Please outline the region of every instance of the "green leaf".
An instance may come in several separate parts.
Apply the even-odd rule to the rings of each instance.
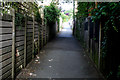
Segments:
[[[102,12],[102,15],[106,15],[106,12]]]
[[[114,25],[113,27],[116,32],[118,32],[118,30]]]

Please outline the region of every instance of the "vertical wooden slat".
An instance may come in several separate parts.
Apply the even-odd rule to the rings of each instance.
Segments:
[[[48,41],[48,33],[47,24],[46,27],[46,44]]]
[[[24,18],[25,16],[25,31],[24,44],[24,69],[26,66],[26,59],[27,59],[26,55],[27,57],[26,52],[27,48],[26,50],[26,43],[27,45],[26,41],[27,35],[26,36],[27,32],[27,29],[26,31],[27,28],[26,29],[27,26],[27,16],[25,14]]]
[[[95,50],[95,39],[94,41],[95,35],[95,26],[96,22],[94,22],[93,29],[93,37],[92,41],[93,39],[92,45],[93,43],[92,47],[93,59],[94,63],[95,61],[95,53],[96,55]]]
[[[101,51],[100,52],[101,48],[101,22],[100,22],[99,35],[99,56],[98,60],[99,58],[98,63],[98,69],[100,69],[100,59],[101,53],[100,55]]]
[[[41,43],[43,49],[43,41],[44,43],[43,38],[43,30],[44,32],[43,28],[43,24],[42,26],[42,34],[41,37],[42,35],[41,39],[42,37],[41,41],[42,39]]]
[[[75,21],[75,16],[74,12],[76,11],[74,11],[75,7],[75,3],[74,5],[75,1],[73,0],[73,22]],[[75,37],[74,33],[74,29],[73,30],[73,34]],[[73,28],[74,28],[74,24],[73,24]]]
[[[90,24],[90,17],[88,17],[88,52],[90,52],[90,43],[89,45],[90,41],[90,37],[89,34],[90,36],[89,32],[90,28],[89,22]]]
[[[44,35],[44,46],[46,43],[46,25],[44,23],[45,27],[44,25],[44,32],[45,30]]]
[[[49,40],[49,27],[47,25],[47,43]]]
[[[15,13],[13,8],[12,10],[13,18],[12,23],[13,21],[12,32],[12,79],[14,80],[15,74]]]
[[[0,25],[2,25],[1,19],[2,19],[1,13],[0,15]],[[0,36],[0,42],[2,40],[2,36]],[[2,63],[0,62],[0,68],[2,67]],[[0,75],[2,75],[2,71],[0,70]],[[1,61],[2,61],[2,57],[1,55],[0,60]],[[0,43],[0,48],[2,45],[2,43]],[[0,76],[0,80],[2,79],[2,76]],[[1,28],[0,31],[1,32],[2,32]],[[2,51],[1,52],[2,54]]]
[[[44,43],[43,38],[44,25],[44,10],[45,9],[41,8],[41,12],[42,24],[41,29],[42,27],[41,31],[42,29],[41,34],[41,49],[43,46],[43,41]]]
[[[32,50],[32,58],[34,58],[34,37],[35,25],[35,18],[33,14],[33,37]]]
[[[39,28],[38,26],[38,55],[40,51],[40,27],[38,23]]]
[[[47,44],[47,25],[45,23],[45,44]]]

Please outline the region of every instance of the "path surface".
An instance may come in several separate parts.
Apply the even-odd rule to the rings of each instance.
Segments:
[[[95,68],[92,64],[89,59],[85,54],[79,43],[77,41],[72,35],[72,31],[67,27],[66,27],[62,30],[63,31],[59,33],[57,38],[47,44],[40,53],[37,57],[36,59],[35,59],[29,64],[28,65],[17,77],[18,78],[50,78],[48,79],[55,78],[100,78],[100,76],[96,69]]]

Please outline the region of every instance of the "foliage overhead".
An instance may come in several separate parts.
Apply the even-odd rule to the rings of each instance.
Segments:
[[[117,3],[111,2],[105,2],[99,3],[97,4],[97,8],[95,8],[95,3],[80,2],[79,4],[78,2],[78,11],[77,16],[80,17],[87,17],[89,13],[92,14],[92,18],[93,22],[97,20],[101,20],[103,16],[104,17],[107,17],[108,18],[105,24],[106,24],[106,28],[108,25],[109,24],[111,24],[114,30],[118,32],[118,26],[116,26],[116,21],[115,23],[116,20],[120,22],[120,14],[119,16],[120,10],[120,3],[115,2]]]
[[[65,22],[72,18],[73,14],[73,10],[66,10],[68,11],[63,11],[65,12],[61,13],[61,16],[63,20],[63,22]]]
[[[36,3],[29,3],[31,2],[27,3],[15,2],[7,2],[3,3],[2,1],[1,6],[3,7],[2,10],[3,15],[4,14],[8,14],[10,12],[10,8],[13,8],[15,11],[15,25],[19,27],[20,30],[21,28],[24,23],[25,17],[27,16],[31,16],[32,17],[34,15],[36,20],[40,22],[41,20],[38,6]],[[29,8],[26,9],[27,5]],[[24,8],[23,6],[24,4]],[[33,15],[31,15],[32,13]]]
[[[86,2],[79,2],[78,5],[77,10],[78,8],[77,16],[80,17],[87,17],[88,15],[88,9],[89,9],[95,6],[95,3],[93,2],[90,3]]]
[[[54,22],[59,19],[60,11],[55,5],[54,3],[51,3],[50,6],[45,6],[44,12],[44,16],[48,23],[49,22],[51,22],[49,23]]]
[[[113,28],[117,33],[119,28],[118,26],[117,26],[115,21],[119,21],[120,23],[120,14],[119,16],[120,10],[120,3],[116,3],[110,2],[108,3],[99,3],[97,7],[98,8],[96,8],[92,10],[92,17],[93,21],[98,20],[99,18],[99,20],[103,18],[103,17],[107,17],[106,23],[105,24],[106,28],[109,28],[110,23],[111,24]]]

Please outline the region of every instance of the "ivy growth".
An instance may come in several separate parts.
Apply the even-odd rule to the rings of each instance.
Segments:
[[[78,8],[77,16],[80,17],[87,17],[89,13],[88,10],[89,9],[93,8],[95,5],[95,3],[91,2],[92,3],[84,2],[79,2],[78,5],[77,10]]]
[[[112,38],[115,38],[112,36],[115,36],[116,39],[115,33],[116,34],[118,35],[120,30],[119,24],[120,20],[120,14],[119,16],[120,10],[120,3],[118,2],[103,2],[97,3],[97,5],[94,3],[87,3],[81,2],[83,3],[78,3],[78,12],[76,16],[78,18],[86,17],[90,16],[87,14],[91,14],[92,21],[94,22],[98,21],[97,20],[101,22],[102,33],[102,37],[101,40],[102,38],[101,54],[102,59],[105,60],[109,59],[108,57],[111,55],[110,52],[111,51],[113,50],[108,50],[112,47],[113,48],[117,42],[115,43],[114,41],[112,44],[111,40],[112,42]],[[106,77],[108,78],[114,75],[116,75],[116,72],[113,70],[109,71],[108,77],[107,75]],[[119,79],[120,75],[120,67],[119,65],[118,70],[117,76]],[[84,20],[81,20],[82,24]],[[111,35],[112,33],[113,35]],[[107,65],[106,63],[105,65]]]
[[[92,15],[93,22],[94,21],[100,19],[102,19],[102,17],[106,17],[107,18],[105,22],[105,28],[106,26],[105,30],[109,29],[109,26],[108,28],[109,24],[112,25],[113,28],[117,33],[119,28],[117,27],[119,26],[117,26],[115,21],[118,20],[116,21],[120,21],[120,14],[119,16],[120,10],[120,3],[116,3],[110,2],[108,3],[99,3],[97,7],[98,8],[95,8],[91,11]]]
[[[118,33],[120,29],[118,26],[118,22],[120,22],[120,14],[119,16],[120,10],[120,5],[119,7],[120,3],[115,3],[111,2],[113,3],[110,2],[108,3],[99,3],[97,6],[97,8],[95,8],[91,11],[92,15],[92,18],[93,22],[97,20],[102,20],[100,21],[104,20],[105,24],[102,28],[104,32],[104,34],[102,44],[102,52],[103,56],[101,57],[105,57],[107,52],[107,48],[108,36],[108,32],[111,28]]]
[[[41,7],[40,7],[36,9],[35,14],[35,18],[37,22],[41,23],[41,18],[39,10]]]
[[[108,30],[112,29],[111,28],[117,32],[119,32],[120,28],[119,26],[118,28],[118,22],[120,22],[120,14],[119,16],[120,10],[120,3],[108,2],[106,2],[98,3],[95,9],[95,3],[91,3],[81,2],[82,3],[78,3],[78,12],[76,16],[79,17],[88,17],[89,12],[91,15],[92,13],[92,21],[95,22],[96,20],[103,21],[104,19],[105,24],[106,25],[102,26],[103,32],[104,30],[104,35],[102,45],[102,50],[104,55],[103,56],[104,58],[107,51],[105,50],[107,50],[106,46],[107,42],[107,36],[108,38],[107,34]]]
[[[15,26],[18,26],[19,28],[19,30],[21,30],[24,20],[24,15],[20,14],[21,13],[16,13],[15,16]]]
[[[20,2],[2,2],[1,5],[3,8],[2,8],[2,11],[1,11],[3,14],[8,14],[10,12],[10,8],[13,8],[15,10],[15,24],[17,27],[19,27],[20,30],[22,28],[22,25],[24,21],[24,14],[26,14],[26,16],[29,16],[30,14],[33,13],[37,21],[39,21],[39,22],[41,21],[41,18],[40,18],[39,8],[38,8],[36,3],[29,3],[27,4],[28,6],[32,7],[27,10],[26,10],[26,7],[24,7],[22,5],[25,5],[26,3],[20,3]],[[24,11],[27,11],[25,13],[20,10],[23,9]],[[21,4],[23,4],[21,5]],[[29,4],[29,5],[28,4]],[[31,6],[30,5],[31,5]],[[23,7],[23,8],[22,7]],[[28,11],[28,12],[27,12]]]

